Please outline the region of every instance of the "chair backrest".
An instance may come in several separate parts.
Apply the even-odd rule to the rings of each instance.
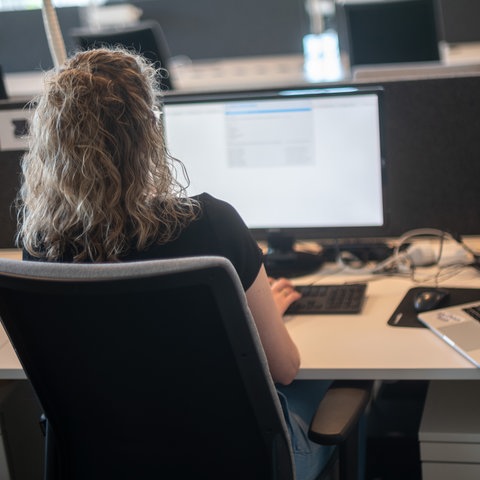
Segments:
[[[47,478],[82,479],[182,478],[235,479],[293,479],[290,445],[279,403],[239,279],[229,260],[217,256],[112,264],[62,264],[0,260],[0,317],[48,419],[47,446],[54,445],[59,462],[52,462],[55,454],[47,450]]]
[[[168,70],[170,55],[169,47],[162,28],[158,22],[151,20],[146,20],[127,26],[92,29],[83,27],[71,29],[69,33],[74,42],[83,50],[107,46],[114,47],[119,45],[141,54],[150,61],[156,64],[156,66],[163,69],[160,79],[162,86],[167,89],[174,88],[172,80],[170,75],[164,72]]]

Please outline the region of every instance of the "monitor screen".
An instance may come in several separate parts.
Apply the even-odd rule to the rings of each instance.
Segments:
[[[381,114],[382,88],[360,88],[351,86],[322,89],[305,89],[262,92],[184,95],[166,95],[164,105],[164,119],[167,147],[171,155],[184,163],[190,182],[188,193],[192,195],[207,192],[234,205],[256,239],[268,241],[268,254],[264,262],[270,275],[288,275],[305,274],[321,263],[320,257],[313,258],[294,249],[295,240],[378,237],[385,231],[384,169]]]
[[[194,195],[205,191],[232,204],[240,214],[257,239],[266,239],[271,232],[278,232],[292,235],[299,239],[362,236],[379,236],[384,226],[385,210],[383,190],[383,167],[381,107],[382,92],[380,88],[360,88],[344,87],[312,90],[280,90],[273,92],[257,92],[230,94],[166,95],[164,107],[164,117],[167,146],[171,155],[183,162],[190,180],[189,194]]]
[[[355,2],[336,2],[336,14],[339,34],[340,48],[347,53],[351,67],[359,65],[385,64],[411,62],[438,62],[440,58],[434,0],[392,0],[384,2],[375,1]]]

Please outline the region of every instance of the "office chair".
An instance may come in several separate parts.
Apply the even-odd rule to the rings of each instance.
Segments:
[[[162,28],[158,22],[151,20],[147,20],[136,23],[132,25],[97,29],[92,29],[83,27],[71,29],[69,33],[74,42],[80,49],[85,50],[93,48],[121,46],[141,54],[150,61],[155,63],[156,67],[164,69],[160,73],[160,81],[164,89],[172,89],[174,88],[171,76],[168,73],[170,54],[169,47]]]
[[[61,264],[0,259],[0,314],[3,324],[43,408],[46,419],[45,480],[180,478],[294,480],[290,442],[280,405],[238,276],[228,260],[216,256],[113,264]],[[338,443],[354,431],[369,399],[369,383],[355,389],[339,386],[328,392],[312,424],[312,439],[326,443]],[[350,412],[344,417],[337,415],[343,401]],[[345,425],[336,427],[337,420]]]

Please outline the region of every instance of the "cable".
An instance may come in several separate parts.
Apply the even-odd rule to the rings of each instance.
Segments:
[[[472,263],[472,256],[474,261],[478,261],[480,257],[471,249],[465,244],[459,235],[454,235],[446,231],[433,228],[422,228],[408,231],[399,238],[394,249],[392,256],[377,265],[374,269],[374,273],[379,273],[389,269],[394,269],[398,271],[412,271],[415,267],[424,266],[437,266],[442,267],[456,264],[465,266]],[[417,237],[424,237],[426,236],[438,238],[440,242],[437,249],[431,244],[411,241]],[[446,241],[452,241],[459,245],[462,249],[454,248],[447,248]]]
[[[465,251],[469,253],[473,256],[476,263],[480,262],[480,254],[476,252],[467,245],[464,242],[462,238],[459,234],[452,234],[453,239],[462,246]]]
[[[394,251],[393,256],[398,257],[400,253],[400,250],[405,243],[412,238],[420,236],[431,236],[440,238],[440,255],[442,251],[443,247],[443,243],[446,237],[452,240],[454,240],[453,236],[447,232],[438,229],[428,228],[421,228],[408,231],[402,235],[399,239]],[[440,259],[439,255],[437,261]]]

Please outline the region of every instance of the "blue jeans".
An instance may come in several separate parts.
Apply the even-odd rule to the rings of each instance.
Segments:
[[[308,428],[320,401],[331,384],[331,381],[297,380],[287,386],[276,386],[290,435],[294,456],[296,476],[297,480],[315,480],[322,471],[333,453],[335,446],[321,446],[312,442],[308,438]]]

